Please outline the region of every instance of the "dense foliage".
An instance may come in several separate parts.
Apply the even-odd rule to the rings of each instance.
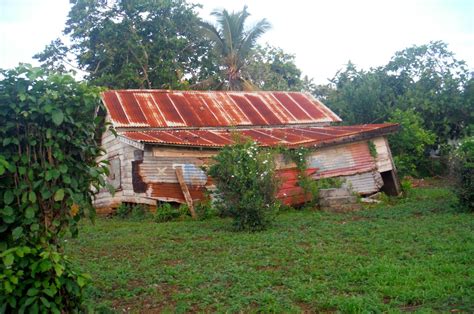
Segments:
[[[439,149],[438,145],[443,145],[454,139],[459,139],[472,133],[474,122],[474,106],[473,79],[464,62],[456,59],[445,43],[441,42],[430,42],[429,44],[410,47],[396,53],[387,65],[365,71],[357,69],[355,65],[349,62],[346,68],[338,73],[329,85],[316,87],[312,89],[316,96],[323,99],[327,105],[340,115],[346,124],[380,123],[389,120],[394,120],[394,111],[399,110],[406,113],[404,118],[419,121],[415,123],[428,134],[433,133],[435,137],[425,142],[426,148]],[[407,167],[414,168],[420,174],[432,174],[419,167],[422,163],[427,164],[428,149],[423,148],[424,154],[417,153],[409,156],[398,156],[400,160],[404,158],[415,160],[424,159],[417,163],[412,163]],[[413,150],[413,143],[401,132],[399,136],[393,136],[391,141],[397,145],[409,145],[403,149],[405,154]],[[409,118],[410,113],[419,116]]]
[[[418,170],[427,168],[426,150],[435,142],[435,134],[423,128],[423,120],[420,114],[411,109],[404,111],[397,109],[390,116],[389,122],[400,124],[400,129],[398,133],[389,136],[390,145],[398,171],[401,177],[408,175],[413,176],[418,176]]]
[[[295,56],[284,52],[281,48],[270,46],[268,44],[264,46],[257,45],[248,59],[247,65],[244,71],[251,81],[254,86],[261,90],[281,90],[285,91],[292,90],[299,91],[304,89],[303,82],[301,78],[301,71],[295,64]]]
[[[454,165],[454,171],[455,179],[457,184],[456,188],[461,207],[474,212],[474,136],[463,140],[460,145],[454,153],[453,159]]]
[[[209,174],[215,181],[218,196],[221,200],[220,205],[227,214],[234,218],[234,225],[237,230],[250,230],[254,231],[264,229],[271,223],[272,215],[280,206],[275,197],[278,186],[278,182],[275,177],[275,169],[273,152],[269,150],[259,147],[255,142],[247,141],[242,141],[234,145],[225,147],[214,157],[215,163],[209,168]]]
[[[72,43],[69,47],[57,39],[36,57],[45,64],[56,68],[63,67],[68,56],[82,70],[87,72],[87,79],[98,85],[114,88],[160,88],[181,89],[213,74],[216,68],[209,52],[211,43],[198,32],[199,20],[195,11],[196,5],[181,0],[161,1],[103,1],[73,0],[64,32]]]
[[[80,300],[81,290],[70,287],[79,277],[72,271],[64,258],[58,253],[61,249],[61,238],[68,230],[75,236],[79,220],[83,217],[94,217],[94,211],[91,202],[94,193],[91,188],[100,189],[104,184],[103,174],[107,172],[105,165],[97,165],[96,159],[102,152],[99,146],[97,134],[103,124],[102,118],[96,116],[100,103],[97,89],[76,81],[69,75],[47,74],[43,70],[26,65],[22,65],[13,70],[1,70],[0,93],[0,163],[0,248],[2,252],[3,263],[0,267],[0,275],[3,279],[0,288],[0,303],[7,309],[51,309],[47,303],[63,300],[57,304],[59,310],[66,311],[79,305],[73,300]],[[17,299],[19,291],[28,291],[28,296],[36,296],[32,299]],[[47,283],[56,285],[52,291]],[[40,290],[37,295],[30,291]]]

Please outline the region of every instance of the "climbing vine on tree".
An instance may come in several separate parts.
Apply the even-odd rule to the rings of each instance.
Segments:
[[[82,217],[94,217],[94,210],[91,204],[93,193],[92,186],[96,191],[105,185],[104,176],[107,172],[106,165],[97,164],[96,159],[102,152],[98,141],[100,132],[104,124],[101,117],[97,116],[100,105],[99,89],[77,81],[69,75],[49,74],[25,64],[14,69],[0,71],[0,169],[0,312],[23,311],[38,311],[67,312],[80,306],[83,286],[86,282],[86,277],[73,271],[67,259],[62,253],[60,239],[69,231],[76,236],[78,223]]]

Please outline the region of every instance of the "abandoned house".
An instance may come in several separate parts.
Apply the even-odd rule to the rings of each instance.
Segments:
[[[134,203],[156,205],[158,201],[188,203],[204,198],[207,190],[213,189],[212,178],[208,177],[202,166],[208,164],[223,146],[232,144],[235,133],[253,140],[262,146],[270,147],[279,145],[294,148],[303,146],[311,149],[307,162],[313,178],[340,177],[358,194],[367,195],[382,190],[390,194],[399,194],[399,186],[394,165],[386,137],[397,130],[397,124],[381,124],[346,126],[336,126],[342,120],[328,108],[309,94],[294,92],[175,91],[159,90],[111,90],[103,93],[102,98],[106,108],[106,120],[111,123],[117,134],[108,131],[102,135],[102,144],[107,154],[101,157],[110,161],[110,174],[107,180],[117,191],[113,196],[105,188],[97,194],[94,204],[98,213],[108,213],[123,203]],[[277,170],[283,182],[277,197],[285,204],[296,204],[304,202],[306,197],[296,181],[297,171],[295,164],[279,156],[276,161]]]

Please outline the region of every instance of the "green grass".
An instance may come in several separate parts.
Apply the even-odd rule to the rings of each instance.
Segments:
[[[384,311],[390,312],[417,311],[423,312],[459,310],[474,311],[474,220],[472,214],[457,212],[451,208],[454,201],[453,196],[447,189],[438,187],[412,190],[410,198],[348,214],[335,214],[312,211],[292,211],[281,214],[272,228],[261,233],[237,233],[229,230],[230,221],[219,219],[201,222],[188,221],[157,224],[151,221],[134,222],[115,219],[99,219],[95,225],[84,224],[78,239],[67,240],[67,253],[83,271],[93,275],[93,285],[87,289],[88,302],[99,309],[111,309],[116,311],[221,312],[315,312],[334,311],[351,312]]]

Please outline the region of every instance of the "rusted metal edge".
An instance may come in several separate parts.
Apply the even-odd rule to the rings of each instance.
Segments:
[[[396,132],[399,128],[399,124],[392,124],[371,130],[364,130],[356,131],[351,134],[336,135],[332,138],[327,140],[319,140],[309,141],[305,143],[300,143],[290,144],[280,143],[272,146],[277,146],[279,145],[291,148],[301,147],[316,148],[321,148],[326,147],[368,139],[389,134]],[[213,149],[220,149],[226,145],[201,144],[185,143],[182,144],[178,143],[162,143],[151,141],[142,140],[133,142],[156,146],[187,147]],[[269,145],[260,145],[263,146],[271,146]],[[230,133],[233,130],[229,130]]]
[[[188,131],[197,130],[230,130],[228,131],[237,130],[266,129],[281,128],[289,128],[312,127],[322,127],[331,126],[331,122],[323,121],[324,122],[319,122],[287,124],[263,125],[238,125],[230,126],[196,127],[189,126],[167,127],[151,127],[129,126],[128,127],[116,126],[115,130],[119,132],[136,131],[167,131],[190,130]]]

